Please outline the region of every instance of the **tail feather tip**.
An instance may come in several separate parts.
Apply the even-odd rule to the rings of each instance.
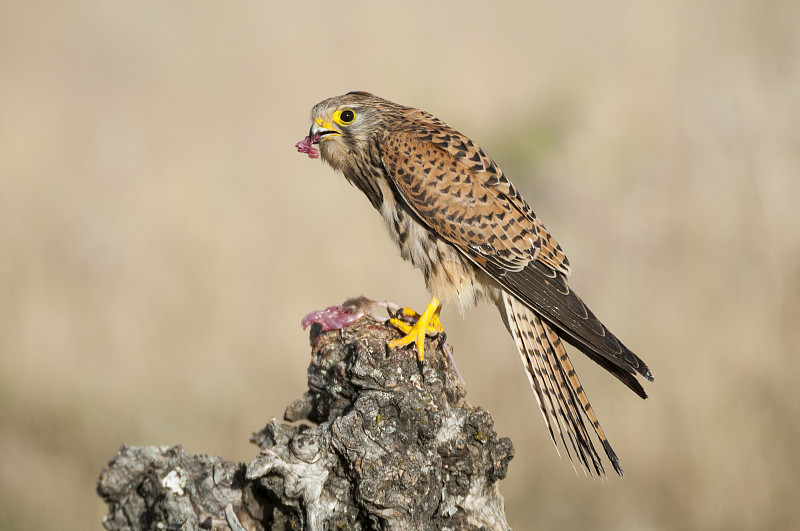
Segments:
[[[613,450],[610,444],[607,440],[603,440],[602,443],[605,451],[607,455],[611,461],[614,469],[621,478],[623,475],[623,471],[619,462],[619,460],[616,454]]]

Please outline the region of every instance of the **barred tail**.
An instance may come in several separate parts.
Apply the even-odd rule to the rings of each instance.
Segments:
[[[623,473],[617,457],[606,438],[562,343],[555,331],[534,312],[510,294],[503,292],[502,297],[508,327],[515,340],[527,374],[552,439],[558,452],[557,434],[572,462],[572,452],[577,456],[582,466],[591,474],[593,469],[600,476],[605,474],[604,468],[584,423],[583,416],[588,419],[602,444],[615,470],[619,475]]]

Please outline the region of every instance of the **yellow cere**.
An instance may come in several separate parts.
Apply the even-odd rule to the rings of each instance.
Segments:
[[[341,134],[331,123],[326,121],[321,118],[317,118],[315,121],[317,125],[321,127],[321,128],[329,133],[323,136],[321,140],[325,140],[335,136],[340,136]]]

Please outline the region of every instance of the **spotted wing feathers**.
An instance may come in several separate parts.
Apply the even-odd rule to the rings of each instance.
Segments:
[[[571,343],[613,374],[640,396],[647,397],[634,375],[637,372],[651,381],[652,376],[645,363],[619,341],[592,313],[566,283],[571,267],[559,245],[549,234],[530,208],[492,160],[472,141],[426,113],[414,110],[419,114],[407,128],[400,122],[397,129],[388,134],[380,149],[385,168],[406,204],[437,234],[454,245],[516,297],[533,308]]]
[[[523,268],[534,258],[554,269],[568,275],[570,271],[569,262],[557,242],[552,238],[513,185],[483,150],[466,137],[449,128],[437,133],[432,128],[420,131],[396,131],[389,135],[382,146],[384,166],[408,204],[430,228],[455,245],[488,256],[505,270],[515,271]]]

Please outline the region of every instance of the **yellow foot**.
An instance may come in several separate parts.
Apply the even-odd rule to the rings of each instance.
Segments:
[[[416,343],[418,358],[419,362],[424,362],[424,345],[426,334],[436,335],[444,331],[439,319],[440,303],[436,297],[433,297],[425,310],[421,316],[409,308],[403,308],[401,311],[404,318],[416,318],[416,322],[412,325],[410,325],[400,318],[394,318],[390,319],[390,324],[402,332],[406,334],[404,337],[387,342],[390,348],[396,348],[405,346],[412,343]]]

